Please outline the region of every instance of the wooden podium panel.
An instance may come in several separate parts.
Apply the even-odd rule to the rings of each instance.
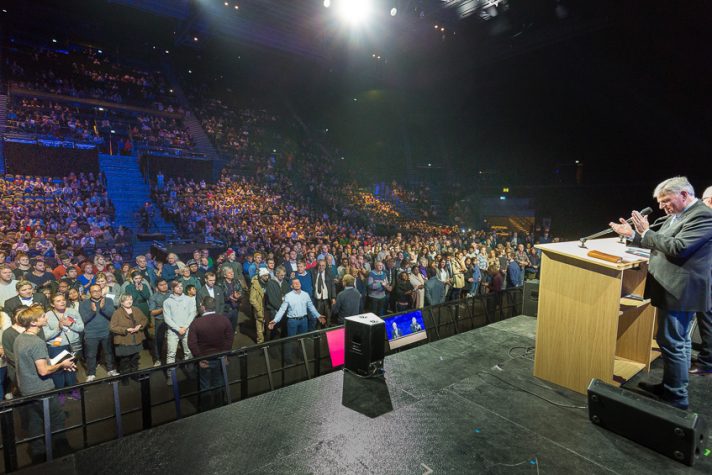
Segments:
[[[625,253],[625,246],[615,238],[587,242],[588,249],[579,248],[579,242],[571,242],[541,245],[542,255],[534,376],[584,394],[592,378],[597,378],[612,384],[621,384],[643,369],[649,369],[654,321],[654,310],[648,301],[622,298],[628,294],[641,295],[647,273],[647,260]],[[624,257],[625,261],[620,263],[607,262],[585,255],[592,249]]]

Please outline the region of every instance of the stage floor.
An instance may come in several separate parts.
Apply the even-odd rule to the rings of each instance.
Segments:
[[[532,375],[533,361],[525,349],[534,346],[536,319],[521,316],[386,357],[384,379],[361,379],[340,371],[91,448],[46,465],[32,468],[33,473],[79,473],[144,474],[187,473],[216,474],[279,473],[388,473],[401,474],[448,473],[583,473],[587,474],[712,473],[712,456],[705,457],[692,469],[589,423],[585,397],[537,380]],[[691,380],[691,408],[711,420],[712,377]],[[657,361],[650,376],[642,375],[627,384],[636,385],[639,378],[660,379],[662,362]],[[536,397],[507,384],[515,384],[542,397]]]

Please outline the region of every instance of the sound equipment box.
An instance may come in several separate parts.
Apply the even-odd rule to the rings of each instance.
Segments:
[[[345,318],[345,368],[360,375],[366,376],[374,374],[382,366],[385,353],[386,334],[384,321],[373,313],[368,313]]]
[[[536,317],[538,310],[539,288],[539,280],[529,280],[524,282],[522,301],[522,314],[527,316]]]
[[[708,430],[704,420],[696,413],[684,411],[625,389],[609,385],[599,379],[593,379],[588,388],[589,418],[593,423],[678,461],[691,466],[702,456],[706,446]]]

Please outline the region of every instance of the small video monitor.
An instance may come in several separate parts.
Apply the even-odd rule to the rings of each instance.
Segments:
[[[394,349],[409,345],[418,341],[427,339],[427,334],[421,310],[416,310],[384,318],[386,333],[390,349]]]

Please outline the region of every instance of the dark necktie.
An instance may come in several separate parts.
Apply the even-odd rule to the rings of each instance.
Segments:
[[[328,296],[324,295],[324,290],[322,273],[321,272],[318,274],[317,285],[318,289],[322,299],[324,299]]]

